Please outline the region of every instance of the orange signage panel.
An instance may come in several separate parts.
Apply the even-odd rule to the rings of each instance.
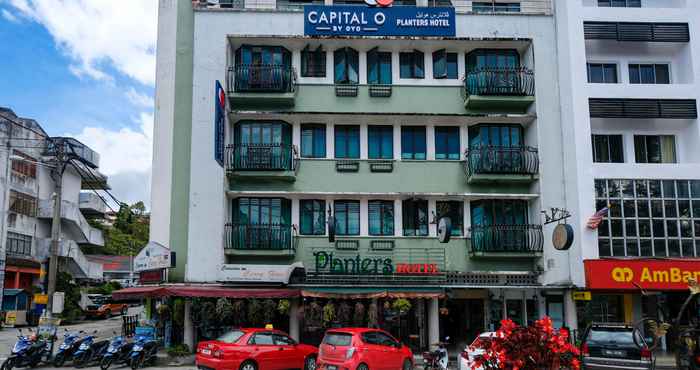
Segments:
[[[640,288],[648,290],[688,290],[688,279],[700,279],[700,260],[685,260],[669,259],[665,260],[649,259],[622,260],[617,259],[602,259],[598,260],[585,260],[584,264],[587,289],[606,290],[639,290]]]

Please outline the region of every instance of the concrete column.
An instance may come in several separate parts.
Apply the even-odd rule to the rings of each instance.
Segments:
[[[300,303],[298,299],[290,299],[289,320],[289,333],[290,337],[294,339],[295,341],[299,342],[300,338],[299,315]]]
[[[438,298],[431,298],[428,304],[428,343],[432,348],[432,345],[440,341],[439,320],[439,303]]]
[[[183,343],[187,345],[191,349],[189,350],[194,350],[194,344],[195,346],[194,337],[194,329],[191,318],[192,308],[192,304],[191,300],[185,300],[184,321],[184,326]]]
[[[568,327],[571,331],[578,330],[578,325],[576,304],[573,298],[573,290],[566,290],[564,293],[564,325]]]
[[[16,271],[15,273],[14,280],[14,287],[15,289],[19,289],[20,287],[21,279],[21,275],[20,271]]]

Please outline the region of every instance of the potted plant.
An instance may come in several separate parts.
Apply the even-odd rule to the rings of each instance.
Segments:
[[[245,320],[246,316],[246,312],[245,310],[246,306],[246,302],[243,300],[237,300],[232,303],[232,315],[233,325],[238,326],[242,326]]]
[[[344,326],[350,324],[352,315],[352,309],[350,305],[346,302],[342,301],[338,307],[337,312],[337,322],[342,326]]]
[[[308,309],[305,310],[306,315],[304,316],[307,323],[307,327],[312,331],[320,329],[322,325],[323,310],[319,303],[314,300],[308,305]]]
[[[272,323],[275,317],[275,314],[277,310],[277,304],[274,300],[270,299],[266,299],[268,300],[263,301],[262,305],[263,311],[263,315],[262,313],[264,324],[267,324]]]
[[[324,327],[329,327],[332,322],[335,321],[336,317],[336,310],[335,306],[332,301],[328,301],[323,307],[323,323]]]
[[[250,299],[248,303],[247,312],[248,324],[253,325],[253,326],[258,325],[263,321],[262,306],[261,302],[257,299]]]
[[[291,305],[289,300],[285,299],[280,299],[277,305],[277,311],[282,315],[288,315],[290,310]]]
[[[369,307],[367,315],[368,327],[373,328],[378,328],[379,307],[378,306],[376,300],[373,300]]]
[[[216,315],[221,324],[225,324],[230,322],[232,317],[233,311],[232,304],[228,299],[224,298],[219,298],[216,303]]]
[[[365,318],[366,310],[364,304],[358,301],[355,305],[353,315],[353,325],[356,327],[361,327],[365,325]]]

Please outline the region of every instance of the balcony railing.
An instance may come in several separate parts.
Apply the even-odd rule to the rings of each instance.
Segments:
[[[480,146],[467,148],[466,155],[465,169],[467,176],[483,174],[524,175],[537,175],[539,168],[539,164],[538,149],[527,146],[514,146],[510,147],[502,146]]]
[[[291,225],[267,224],[245,224],[227,223],[225,226],[225,249],[240,250],[264,250],[275,251],[294,250],[293,235],[294,227]]]
[[[526,68],[479,68],[466,73],[464,81],[467,95],[490,95],[497,96],[501,95],[514,96],[534,96],[534,73],[530,70]]]
[[[522,225],[472,225],[471,229],[471,243],[472,253],[517,253],[530,254],[541,253],[543,250],[544,238],[541,225],[520,224]]]
[[[299,164],[299,155],[296,146],[283,144],[237,144],[233,145],[228,145],[226,149],[226,168],[230,171],[297,171]]]
[[[242,93],[289,93],[294,92],[296,83],[296,74],[292,66],[284,65],[264,64],[258,65],[246,64],[242,64],[229,68],[228,82],[229,92]]]

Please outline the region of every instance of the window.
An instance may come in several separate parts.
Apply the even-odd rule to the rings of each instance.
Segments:
[[[393,159],[393,126],[368,126],[368,159]]]
[[[458,79],[457,53],[449,53],[444,49],[442,49],[437,51],[433,52],[432,56],[433,58],[433,77],[436,79]]]
[[[477,13],[492,12],[520,12],[520,2],[505,3],[487,2],[472,2],[472,11]]]
[[[466,54],[466,71],[472,71],[478,69],[490,68],[509,69],[520,67],[518,50],[510,49],[479,49]]]
[[[409,199],[402,202],[403,235],[406,236],[428,236],[428,200]]]
[[[360,235],[360,205],[359,201],[347,200],[338,200],[334,202],[334,211],[336,227],[336,235]]]
[[[381,332],[366,332],[362,334],[362,339],[364,343],[369,344],[383,346],[398,347],[398,343],[392,338],[385,334]]]
[[[525,200],[502,200],[495,199],[491,200],[471,201],[471,213],[472,225],[478,225],[482,226],[489,225],[522,225],[527,223],[527,204]]]
[[[359,126],[353,125],[334,125],[335,135],[335,158],[344,159],[355,159],[360,157],[360,136],[359,132],[360,130]]]
[[[587,63],[587,67],[588,83],[618,83],[617,72],[617,65],[612,63]]]
[[[426,130],[424,126],[401,126],[401,141],[402,159],[426,160]]]
[[[257,333],[250,339],[249,344],[260,345],[274,345],[273,337],[273,333]]]
[[[300,234],[305,235],[324,235],[326,227],[325,210],[325,201],[321,200],[300,200]]]
[[[597,163],[624,163],[623,146],[623,139],[622,135],[601,135],[593,134],[592,139],[593,161]]]
[[[629,64],[629,79],[631,84],[670,84],[670,79],[669,68],[668,64]]]
[[[301,124],[301,156],[305,158],[326,158],[326,129],[325,125],[317,124]]]
[[[359,67],[359,55],[357,51],[349,47],[345,47],[334,51],[334,80],[336,84],[358,84],[359,82],[358,75]]]
[[[369,233],[369,235],[385,236],[394,235],[394,202],[392,201],[373,200],[368,202]]]
[[[391,52],[381,52],[377,51],[377,47],[367,52],[367,78],[368,84],[384,84],[388,85],[392,83],[391,60]]]
[[[641,7],[641,0],[598,0],[598,6],[601,7]]]
[[[293,83],[291,65],[291,53],[283,47],[279,46],[259,46],[243,45],[236,52],[236,65],[234,87],[236,91],[259,91],[264,92],[268,91],[273,92],[290,91]]]
[[[17,155],[25,160],[18,160],[12,159],[11,164],[12,174],[16,176],[26,177],[31,178],[36,178],[37,168],[36,159],[23,153],[13,149],[13,155]]]
[[[598,228],[598,248],[600,257],[614,256],[619,257],[700,257],[700,180],[695,180],[595,179],[596,209],[601,209],[609,204],[610,210]]]
[[[274,342],[275,345],[284,346],[290,346],[295,344],[295,341],[289,337],[285,335],[279,334],[273,334],[273,338]]]
[[[245,225],[291,225],[291,207],[289,199],[275,198],[239,198],[234,201],[234,211],[233,218],[236,224]]]
[[[291,125],[283,122],[249,121],[241,121],[236,124],[234,133],[235,147],[233,167],[237,169],[246,170],[274,170],[289,169],[293,168],[292,155],[292,133]]]
[[[286,48],[279,46],[260,46],[242,45],[236,52],[236,60],[239,65],[262,65],[291,66],[291,53]]]
[[[420,79],[424,78],[424,53],[415,49],[413,52],[402,52],[399,54],[400,64],[400,77],[408,79],[412,78],[415,79]]]
[[[508,148],[513,147],[519,147],[523,145],[523,130],[521,125],[491,125],[481,124],[479,125],[469,127],[469,145],[471,148],[486,147],[504,147]]]
[[[635,157],[636,163],[676,163],[675,142],[675,137],[672,135],[635,135],[634,137]]]
[[[442,127],[435,127],[435,158],[438,159],[459,160],[460,158],[459,148],[460,150],[459,127],[453,126],[446,126]]]
[[[25,215],[31,217],[36,217],[37,199],[33,196],[13,190],[10,190],[10,198],[9,211]]]
[[[326,53],[321,46],[311,51],[308,45],[301,51],[301,77],[326,77]]]
[[[31,255],[32,240],[32,236],[17,233],[8,231],[7,234],[7,244],[6,248],[8,253],[20,255]]]
[[[463,202],[459,201],[437,201],[436,204],[436,214],[438,218],[446,217],[450,218],[452,227],[452,231],[451,235],[456,236],[462,235],[463,225]]]

